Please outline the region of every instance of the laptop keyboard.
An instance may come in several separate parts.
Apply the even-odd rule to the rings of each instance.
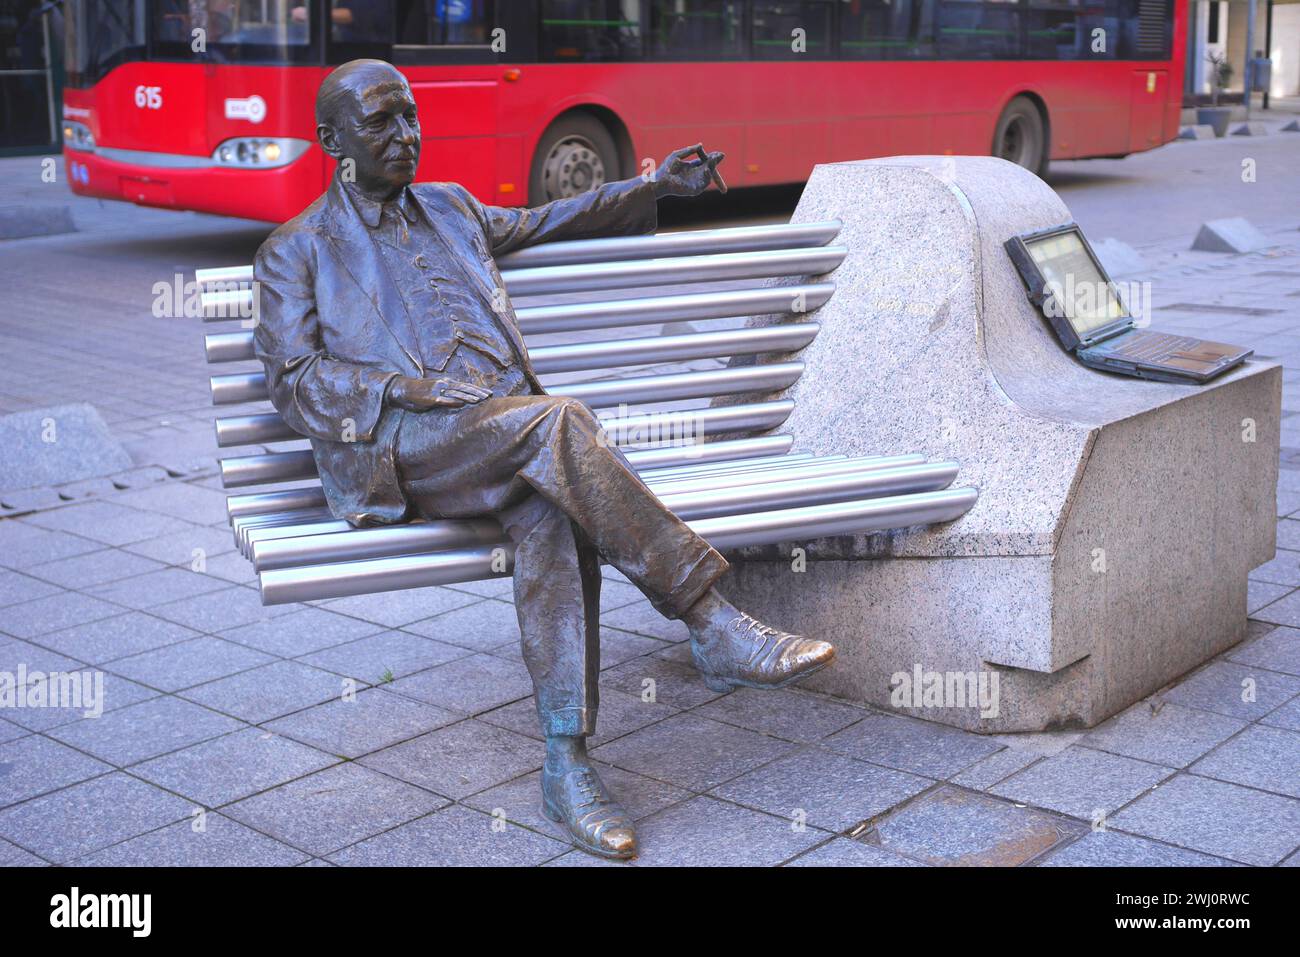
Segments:
[[[1151,332],[1139,334],[1131,337],[1128,343],[1111,351],[1112,355],[1152,362],[1163,361],[1180,352],[1195,351],[1203,340],[1192,337],[1180,336],[1172,334]]]

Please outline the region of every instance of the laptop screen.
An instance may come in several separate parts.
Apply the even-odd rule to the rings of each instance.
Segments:
[[[1066,230],[1037,238],[1024,239],[1025,246],[1042,275],[1053,298],[1080,338],[1086,340],[1091,333],[1129,315],[1101,267],[1085,244],[1077,225]]]

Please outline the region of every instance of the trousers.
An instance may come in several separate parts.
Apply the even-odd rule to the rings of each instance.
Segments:
[[[658,500],[616,446],[604,438],[598,418],[579,400],[534,393],[517,366],[501,368],[488,356],[462,345],[440,375],[479,385],[493,393],[489,398],[457,408],[405,414],[398,431],[396,454],[403,492],[423,519],[497,516],[515,546],[514,593],[524,660],[533,681],[540,723],[545,735],[589,735],[594,731],[598,707],[600,559],[619,569],[667,617],[679,617],[727,570],[727,561]]]

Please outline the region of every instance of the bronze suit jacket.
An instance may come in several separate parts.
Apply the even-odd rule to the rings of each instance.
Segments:
[[[265,367],[272,403],[291,428],[309,438],[331,512],[357,525],[398,522],[406,518],[409,505],[401,488],[394,449],[398,426],[406,412],[385,405],[386,388],[396,375],[424,377],[418,346],[403,336],[404,323],[390,321],[405,310],[401,297],[388,281],[374,240],[336,175],[328,191],[301,214],[275,230],[259,249],[253,266],[261,303],[255,333],[256,352]],[[495,313],[492,303],[503,283],[493,257],[540,242],[649,233],[658,225],[653,185],[634,178],[532,209],[485,206],[457,183],[423,183],[409,187],[431,228],[419,222],[411,230],[424,256],[441,261],[454,257],[470,276],[476,293],[503,328],[533,389],[540,394],[509,298],[500,294]]]

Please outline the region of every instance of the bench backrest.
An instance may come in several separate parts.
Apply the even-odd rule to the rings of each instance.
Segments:
[[[826,279],[804,283],[788,277],[820,276],[835,270],[848,251],[833,243],[841,224],[832,221],[688,231],[650,236],[585,240],[541,245],[503,256],[498,263],[525,339],[547,333],[582,332],[661,323],[784,314],[799,319],[771,326],[618,338],[557,345],[528,345],[536,373],[592,373],[591,380],[548,385],[548,392],[580,398],[596,410],[779,391],[795,383],[804,368],[799,361],[731,365],[721,368],[660,374],[618,373],[627,367],[798,351],[817,335],[818,323],[804,318],[830,299],[835,285]],[[222,448],[304,441],[270,407],[265,377],[254,357],[252,328],[257,318],[251,266],[198,270],[205,321],[233,323],[231,329],[205,336],[207,360],[224,368],[210,379],[214,405],[267,404],[267,410],[245,411],[215,419],[217,443]],[[613,439],[621,444],[636,444],[652,420],[656,430],[670,429],[676,415],[698,436],[766,434],[782,424],[794,407],[790,401],[774,400],[690,410],[602,416]],[[222,482],[228,489],[300,483],[317,475],[310,449],[296,448],[221,459]],[[230,496],[230,517],[323,505],[320,486]],[[766,435],[739,440],[746,455],[776,454],[790,448],[789,436]],[[590,298],[590,293],[652,289],[654,293],[626,298]],[[532,303],[537,297],[584,293],[587,301]],[[734,289],[736,281],[765,280],[763,284]],[[703,287],[722,282],[732,283],[732,289]]]

